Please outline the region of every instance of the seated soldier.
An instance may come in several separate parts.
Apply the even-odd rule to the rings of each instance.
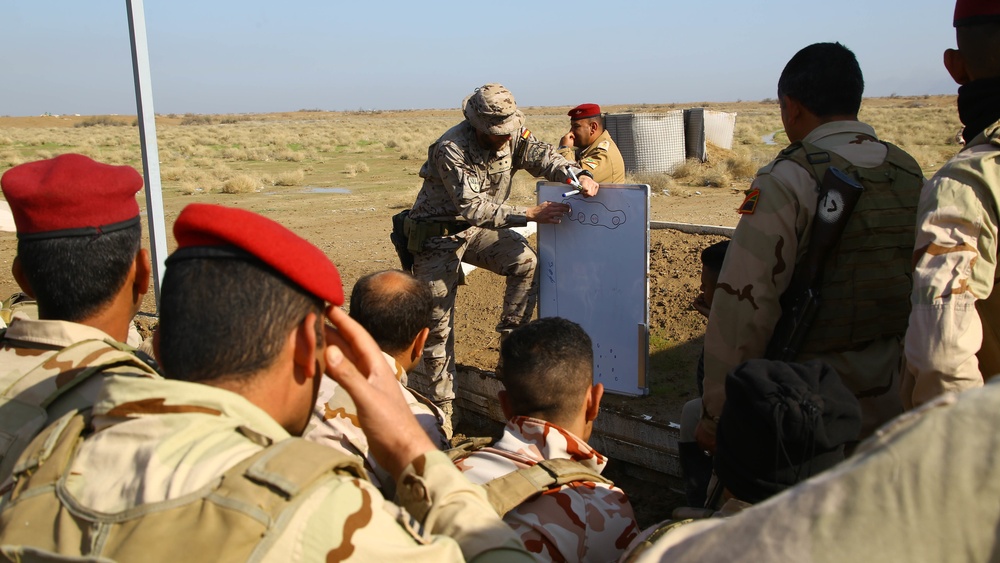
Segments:
[[[15,560],[56,559],[61,560],[265,561],[527,561],[530,557],[492,509],[482,491],[463,478],[443,453],[437,451],[408,410],[392,370],[369,335],[338,307],[344,299],[338,272],[322,251],[271,220],[244,210],[194,203],[183,210],[173,226],[178,249],[170,256],[161,294],[161,320],[155,342],[167,380],[109,377],[94,408],[93,432],[88,432],[79,416],[68,415],[52,425],[27,450],[0,512],[0,552]],[[397,482],[402,508],[383,499],[354,457],[294,437],[306,428],[322,377],[331,376],[353,396],[373,453]],[[334,325],[324,329],[324,316]]]
[[[637,527],[632,507],[625,493],[599,475],[608,460],[586,443],[598,413],[604,386],[593,383],[593,353],[591,339],[578,324],[555,317],[538,319],[513,331],[501,344],[501,361],[498,372],[505,389],[499,393],[500,404],[508,420],[503,437],[492,446],[476,451],[455,463],[472,482],[491,485],[492,491],[504,496],[504,485],[494,486],[506,475],[554,460],[574,460],[581,471],[592,475],[535,494],[505,514],[504,519],[520,536],[527,549],[545,561],[614,561],[636,533]]]
[[[7,329],[0,334],[0,399],[5,399],[0,416],[5,422],[3,432],[14,436],[10,440],[0,439],[0,482],[7,478],[23,446],[49,422],[74,409],[88,409],[94,402],[101,381],[87,377],[84,367],[106,361],[137,361],[124,343],[149,286],[151,270],[148,250],[141,248],[140,210],[135,197],[144,183],[140,175],[130,166],[110,166],[75,153],[23,164],[10,169],[0,179],[4,195],[11,208],[18,235],[18,248],[11,271],[23,292],[37,301],[37,320],[15,312]],[[63,357],[71,362],[46,363],[59,349],[79,343],[78,353]],[[149,376],[157,376],[154,369],[136,367]],[[26,303],[11,301],[11,310]]]
[[[802,364],[756,359],[740,364],[725,380],[727,399],[719,421],[717,446],[714,462],[719,498],[709,498],[710,509],[676,509],[671,519],[643,531],[630,548],[626,561],[631,561],[649,546],[651,536],[660,536],[696,518],[731,516],[840,463],[845,457],[845,445],[855,442],[861,429],[861,408],[859,402],[841,381],[837,373],[827,363],[817,360]]]
[[[443,415],[433,403],[405,386],[407,372],[418,364],[428,334],[431,317],[432,300],[429,287],[399,269],[368,274],[357,281],[352,291],[350,302],[350,316],[371,334],[381,349],[384,357],[395,373],[406,401],[421,426],[439,450],[450,446],[443,428]],[[362,457],[370,479],[386,498],[393,498],[396,485],[389,474],[374,460],[358,418],[357,409],[349,394],[332,379],[323,377],[313,411],[312,424],[304,435],[306,439]]]

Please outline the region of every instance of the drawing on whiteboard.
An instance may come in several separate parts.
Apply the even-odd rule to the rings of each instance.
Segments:
[[[586,226],[601,226],[610,229],[615,229],[626,222],[626,215],[624,211],[620,210],[610,210],[602,203],[583,199],[583,198],[574,197],[566,199],[561,202],[570,205],[571,209],[569,216],[571,220],[576,221]]]

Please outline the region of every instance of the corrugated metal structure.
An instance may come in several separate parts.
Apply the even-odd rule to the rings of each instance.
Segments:
[[[621,152],[627,173],[645,172],[660,173],[670,173],[686,160],[684,137],[684,110],[676,110],[661,114],[639,114],[627,113],[606,115],[606,128]]]

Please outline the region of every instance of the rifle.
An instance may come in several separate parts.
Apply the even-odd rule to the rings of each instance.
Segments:
[[[771,337],[766,354],[767,359],[783,361],[793,361],[810,329],[821,304],[820,288],[822,281],[824,266],[840,239],[864,188],[859,182],[840,169],[832,166],[826,170],[821,184],[816,215],[812,226],[809,245],[802,261],[795,269],[790,285],[781,298],[782,314]]]

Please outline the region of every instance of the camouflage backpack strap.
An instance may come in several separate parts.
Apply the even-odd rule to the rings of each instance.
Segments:
[[[469,457],[474,452],[489,446],[493,440],[489,437],[471,437],[463,440],[453,447],[444,452],[453,463]]]
[[[85,432],[86,426],[84,416],[73,410],[61,417],[35,436],[19,458],[13,470],[14,488],[11,498],[12,503],[25,491],[31,490],[33,495],[43,492],[42,489],[54,490],[55,485],[69,468],[78,444]]]
[[[521,469],[492,480],[484,485],[490,502],[500,517],[521,504],[546,491],[575,482],[591,482],[612,485],[614,483],[595,471],[576,461],[565,459],[549,459],[527,468]]]
[[[359,480],[368,480],[366,472],[359,458],[298,438],[290,438],[266,448],[235,466],[224,474],[220,485],[205,498],[222,506],[235,508],[261,522],[267,530],[267,534],[257,545],[248,560],[257,560],[267,554],[280,531],[289,519],[281,517],[285,511],[304,499],[313,487],[321,485],[334,476],[346,476]],[[226,533],[225,529],[219,529],[220,533]]]

